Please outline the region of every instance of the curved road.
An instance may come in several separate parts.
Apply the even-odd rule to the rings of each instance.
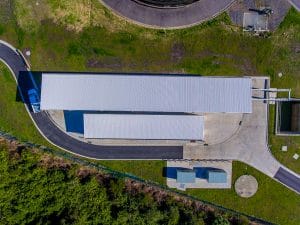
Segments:
[[[12,46],[10,46],[0,41],[0,59],[8,65],[12,71],[19,85],[18,86],[23,101],[33,121],[40,132],[49,142],[64,150],[84,157],[96,159],[183,159],[183,147],[179,146],[101,146],[84,143],[73,138],[61,131],[49,118],[46,112],[36,113],[30,112],[30,108],[26,92],[29,88],[33,88],[33,85],[29,77],[27,67],[23,59]],[[274,179],[280,182],[295,192],[300,193],[300,177],[283,166],[281,166],[276,173],[273,178]]]
[[[11,69],[19,85],[19,89],[23,98],[23,100],[30,112],[31,117],[42,135],[51,143],[69,152],[85,157],[97,159],[183,159],[183,146],[104,146],[94,145],[82,142],[75,139],[66,134],[56,127],[45,112],[35,113],[31,112],[31,108],[29,104],[28,105],[27,90],[34,87],[29,76],[27,72],[26,74],[27,68],[23,59],[15,50],[0,42],[0,57]]]
[[[131,0],[100,0],[102,3],[104,5],[118,15],[140,25],[155,28],[164,28],[168,29],[177,28],[189,27],[194,25],[199,24],[204,21],[211,19],[218,15],[227,9],[236,0],[201,0],[189,5],[183,7],[173,8],[160,8],[150,7],[136,2]]]

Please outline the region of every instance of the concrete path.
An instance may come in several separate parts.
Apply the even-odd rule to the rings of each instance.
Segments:
[[[159,8],[151,7],[143,5],[131,0],[100,0],[105,6],[112,10],[116,14],[129,20],[140,25],[146,26],[154,28],[164,28],[168,29],[175,28],[180,28],[192,26],[213,18],[221,13],[227,9],[235,0],[201,0],[189,5],[184,7],[174,8]]]

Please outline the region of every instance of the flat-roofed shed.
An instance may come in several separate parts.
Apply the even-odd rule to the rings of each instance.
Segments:
[[[203,116],[185,115],[148,115],[126,114],[84,114],[84,138],[91,138],[114,139],[150,139],[157,140],[161,139],[168,140],[203,140],[204,136],[203,130],[204,128],[204,120]]]
[[[74,110],[107,111],[165,112],[204,113],[218,113],[222,112],[231,113],[252,113],[251,88],[251,78],[239,78],[209,77],[178,75],[152,75],[136,74],[132,75],[120,74],[66,74],[44,73],[42,76],[41,99],[41,110]]]

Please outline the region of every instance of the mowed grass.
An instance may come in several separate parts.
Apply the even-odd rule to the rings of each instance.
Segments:
[[[274,134],[275,128],[275,113],[276,109],[274,105],[272,105],[271,107],[270,105],[269,131],[270,129],[269,136],[269,140],[270,148],[273,154],[278,160],[289,168],[296,172],[300,175],[300,163],[299,159],[295,160],[293,157],[294,154],[299,154],[300,156],[300,136],[277,136]],[[281,151],[281,146],[287,146],[289,151],[285,152]]]
[[[187,193],[202,199],[213,202],[226,207],[244,212],[250,215],[260,217],[276,224],[287,225],[298,225],[300,222],[300,196],[286,188],[286,187],[251,167],[239,162],[233,162],[233,188],[235,180],[242,175],[247,174],[254,176],[257,180],[259,185],[257,193],[252,197],[248,199],[239,197],[235,192],[234,188],[227,190],[188,190]]]

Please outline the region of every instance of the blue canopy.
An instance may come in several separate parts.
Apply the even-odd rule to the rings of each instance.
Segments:
[[[180,169],[182,170],[177,170],[177,183],[195,183],[196,173],[194,170],[184,170]]]

